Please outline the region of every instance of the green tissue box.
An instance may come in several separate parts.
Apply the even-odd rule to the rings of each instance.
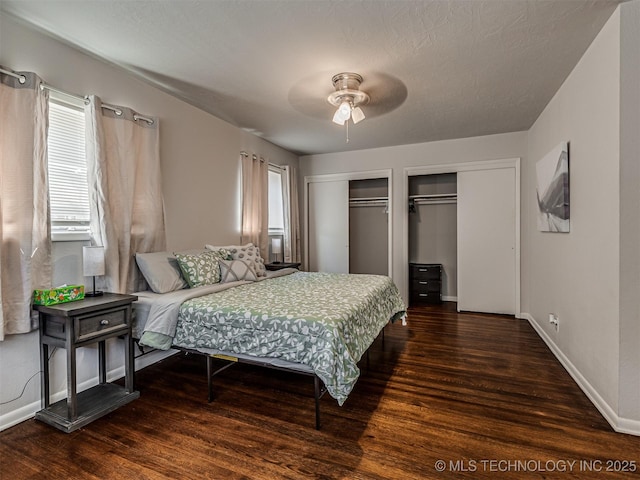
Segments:
[[[51,305],[79,300],[83,299],[85,294],[84,291],[84,285],[70,285],[68,286],[61,287],[45,290],[34,290],[33,299],[33,305]]]

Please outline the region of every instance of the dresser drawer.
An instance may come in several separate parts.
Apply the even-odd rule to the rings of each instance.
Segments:
[[[410,304],[425,303],[441,303],[441,295],[440,291],[434,291],[420,292],[412,291],[410,297]]]
[[[420,293],[431,292],[441,292],[441,282],[442,281],[438,280],[412,279],[410,287],[412,292]]]
[[[436,265],[410,264],[410,278],[413,280],[441,280],[441,265]]]
[[[128,326],[127,321],[126,309],[116,309],[96,314],[76,317],[75,334],[76,332],[76,341],[81,341],[105,334],[108,334],[121,329],[126,331]]]

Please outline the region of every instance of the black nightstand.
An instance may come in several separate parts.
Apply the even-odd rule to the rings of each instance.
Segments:
[[[36,413],[36,419],[40,420],[68,433],[82,427],[96,419],[139,397],[139,392],[134,391],[134,368],[133,347],[131,335],[132,303],[137,300],[137,296],[106,293],[104,295],[71,302],[48,306],[33,306],[39,312],[42,382],[42,399],[43,409]],[[77,393],[76,376],[76,348],[98,343],[98,356],[99,384],[85,391]],[[49,345],[66,349],[67,371],[67,398],[50,405],[49,370]],[[125,344],[125,387],[106,382],[106,339],[123,336]]]
[[[277,262],[273,262],[275,263],[271,263],[265,264],[265,268],[272,271],[279,270],[286,268],[294,268],[298,269],[301,264],[302,263],[291,263]]]
[[[410,305],[426,303],[442,303],[441,285],[442,281],[442,264],[436,264],[410,263],[409,268],[410,276],[409,280],[410,284]]]

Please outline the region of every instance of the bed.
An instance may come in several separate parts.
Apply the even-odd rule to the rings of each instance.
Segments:
[[[212,398],[211,378],[217,373],[212,371],[214,358],[228,360],[230,365],[243,362],[305,374],[314,377],[316,408],[316,428],[320,428],[319,400],[325,390],[342,406],[355,385],[360,373],[357,363],[388,322],[405,318],[405,306],[393,281],[387,276],[300,272],[291,268],[267,273],[254,280],[235,280],[186,288],[164,293],[137,292],[139,299],[135,306],[134,335],[141,345],[163,350],[173,348],[207,356],[209,399]]]

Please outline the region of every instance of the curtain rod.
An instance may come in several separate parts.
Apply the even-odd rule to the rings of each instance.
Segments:
[[[2,73],[12,77],[18,79],[18,80],[20,84],[24,84],[26,81],[26,77],[23,75],[17,74],[11,71],[6,70],[0,68],[0,73]]]
[[[279,169],[280,170],[284,170],[285,166],[278,165],[270,162],[268,162],[268,166]],[[240,155],[244,157],[249,157],[248,153],[244,151],[240,151]],[[254,154],[253,153],[252,158],[257,160],[258,156]],[[264,162],[264,158],[260,157],[261,162]]]
[[[82,97],[78,95],[67,92],[57,88],[51,86],[45,83],[41,83],[40,86],[41,89],[47,89],[53,92],[69,96],[77,99],[81,101],[85,104],[89,103],[88,97]],[[101,104],[101,108],[107,109],[112,111],[118,116],[122,116],[123,110],[105,103]],[[153,119],[134,113],[133,116],[134,120],[142,120],[146,122],[151,125],[154,123]]]
[[[46,89],[53,92],[71,97],[83,102],[84,104],[88,104],[89,102],[88,98],[62,90],[42,82],[39,86],[41,90]],[[15,78],[23,85],[26,81],[26,76],[19,74],[0,68],[0,73],[2,73]],[[134,113],[133,117],[135,121],[140,120],[146,121],[150,126],[154,123],[153,119]],[[108,109],[114,111],[119,117],[123,114],[122,110],[107,104],[101,104],[102,108]]]

